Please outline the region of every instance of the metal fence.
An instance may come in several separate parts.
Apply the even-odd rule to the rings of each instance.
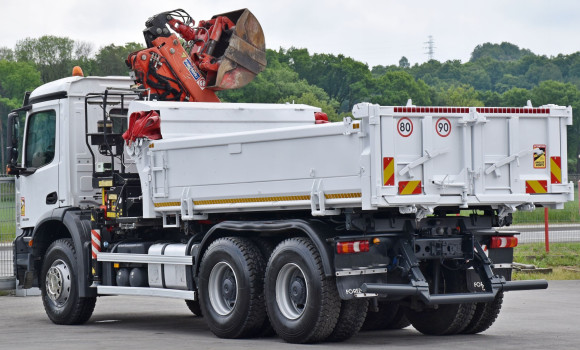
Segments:
[[[11,277],[14,275],[13,266],[12,242],[15,236],[15,194],[14,177],[0,176],[0,278]]]
[[[580,223],[560,224],[562,223],[550,223],[548,230],[548,239],[549,243],[557,243],[580,242]],[[519,232],[518,241],[520,244],[535,243],[545,243],[545,227],[544,222],[539,223],[522,225],[515,225],[498,229],[501,231],[514,231]]]

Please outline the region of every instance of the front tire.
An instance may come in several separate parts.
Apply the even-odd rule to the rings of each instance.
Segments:
[[[325,340],[332,332],[338,320],[341,304],[334,279],[325,276],[320,255],[313,243],[308,238],[290,238],[280,243],[271,255],[266,271],[265,286],[266,304],[271,324],[278,335],[284,340],[291,343],[311,343]]]
[[[202,259],[199,277],[200,285],[199,291],[201,311],[211,331],[217,336],[223,338],[240,338],[254,336],[260,332],[266,318],[266,314],[263,295],[264,260],[261,254],[254,244],[248,239],[236,237],[227,237],[216,240],[209,246]]]
[[[76,268],[77,257],[75,249],[71,239],[59,239],[51,244],[46,253],[42,267],[40,284],[43,304],[46,312],[50,320],[56,324],[71,325],[85,323],[92,316],[96,302],[96,297],[87,297],[83,298],[79,297],[79,293],[77,281],[78,275]]]

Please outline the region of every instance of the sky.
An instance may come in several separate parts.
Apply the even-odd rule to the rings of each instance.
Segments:
[[[246,7],[255,15],[262,25],[268,49],[307,48],[310,53],[342,54],[372,66],[397,64],[403,55],[413,64],[428,61],[427,42],[433,36],[434,58],[439,61],[455,60],[468,61],[475,46],[488,42],[495,43],[507,41],[540,55],[553,56],[580,51],[580,1],[576,0],[390,0],[214,0],[207,1],[195,0],[114,0],[87,1],[83,0],[0,0],[0,47],[14,48],[18,40],[46,35],[64,36],[74,40],[92,43],[95,51],[108,44],[123,45],[128,42],[144,43],[142,32],[146,19],[158,13],[181,8],[188,12],[196,21],[209,19],[214,15]]]

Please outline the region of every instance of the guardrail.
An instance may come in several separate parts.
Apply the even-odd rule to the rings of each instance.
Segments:
[[[14,177],[9,177],[0,175],[0,289],[14,287],[14,277],[12,245],[15,235],[15,188]]]

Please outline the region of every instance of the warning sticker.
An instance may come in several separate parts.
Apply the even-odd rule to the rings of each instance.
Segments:
[[[26,212],[25,207],[25,197],[21,197],[21,201],[20,205],[21,213],[20,213],[22,217],[24,217]]]
[[[183,62],[185,66],[191,74],[197,83],[201,90],[204,90],[206,87],[206,80],[192,63],[188,57],[184,62]]]
[[[183,61],[183,62],[185,66],[196,81],[200,79],[201,77],[201,75],[194,65],[192,63],[189,58]]]
[[[533,146],[533,167],[537,169],[545,169],[546,167],[546,160],[547,156],[546,151],[546,145],[538,144],[534,145]]]

